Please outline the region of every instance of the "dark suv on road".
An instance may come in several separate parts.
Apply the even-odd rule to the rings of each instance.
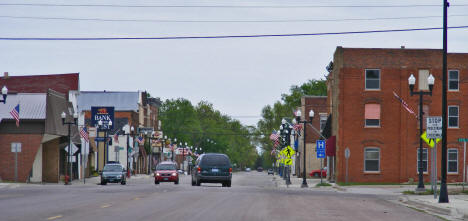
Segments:
[[[203,183],[221,183],[223,187],[231,187],[232,173],[232,168],[229,157],[225,154],[213,153],[201,154],[196,161],[192,173],[192,186],[199,186]]]
[[[101,177],[101,185],[105,185],[108,183],[120,183],[123,185],[127,184],[126,183],[126,171],[124,167],[121,164],[117,163],[109,163],[104,166],[104,167],[101,173],[100,171]]]

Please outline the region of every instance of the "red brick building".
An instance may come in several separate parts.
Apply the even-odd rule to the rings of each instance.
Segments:
[[[428,86],[425,80],[431,74],[436,78],[432,96],[424,95],[423,100],[423,109],[425,116],[441,116],[442,108],[442,50],[436,49],[380,49],[348,48],[337,47],[334,55],[333,66],[328,77],[329,98],[333,118],[332,125],[332,135],[336,135],[336,178],[339,183],[345,181],[346,170],[344,152],[346,147],[350,149],[349,168],[349,182],[391,182],[398,183],[418,180],[418,173],[419,126],[416,117],[403,108],[399,101],[394,96],[393,91],[404,100],[414,112],[418,113],[419,96],[410,96],[408,78],[412,73],[416,78],[415,91],[427,90]],[[468,103],[463,98],[468,90],[468,82],[465,77],[468,73],[468,53],[448,53],[448,127],[447,136],[448,160],[447,165],[448,171],[447,182],[462,182],[465,162],[463,144],[458,142],[459,138],[468,137],[468,125],[464,113],[468,112]],[[430,180],[431,149],[424,143],[423,159],[425,183]],[[441,149],[439,146],[437,155],[438,175],[440,180]]]

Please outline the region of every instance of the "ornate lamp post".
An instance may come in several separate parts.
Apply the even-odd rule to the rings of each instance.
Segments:
[[[1,103],[2,101],[5,105],[7,96],[8,93],[8,90],[6,86],[3,86],[2,90],[1,91],[1,95],[2,93],[3,100],[0,100]]]
[[[73,116],[73,121],[71,122],[66,122],[66,113],[64,112],[61,113],[62,123],[64,125],[68,125],[68,152],[67,161],[66,159],[67,164],[65,170],[65,185],[68,185],[69,183],[68,181],[72,179],[72,165],[70,161],[72,153],[71,146],[71,125],[77,125],[77,120],[78,116],[77,113],[74,113]],[[69,173],[67,172],[68,170],[69,168]]]
[[[423,131],[423,114],[424,116],[423,107],[423,95],[428,95],[432,96],[432,92],[435,79],[432,75],[432,74],[426,79],[429,86],[429,91],[423,91],[413,92],[415,83],[416,80],[412,73],[408,79],[408,80],[410,91],[411,96],[415,95],[419,95],[419,136],[420,136],[422,135]],[[423,178],[423,149],[422,138],[420,137],[419,140],[419,152],[418,173],[419,177],[417,178],[419,179],[418,186],[415,191],[425,191],[424,183]]]
[[[125,134],[123,135],[127,135],[127,177],[130,177],[131,172],[130,171],[130,159],[129,155],[130,145],[129,139],[131,134],[132,135],[134,132],[134,127],[132,126],[126,125],[121,129],[123,130]]]
[[[172,157],[171,155],[172,158],[173,163],[174,161],[174,149],[172,146]],[[177,138],[174,138],[174,144],[177,144]]]
[[[296,113],[296,121],[299,123],[303,123],[304,126],[303,127],[304,132],[303,139],[304,148],[303,149],[303,182],[301,186],[303,188],[309,187],[308,186],[306,179],[307,174],[306,171],[306,129],[307,123],[312,123],[312,122],[314,115],[314,111],[312,110],[309,111],[309,121],[305,120],[301,121],[301,112],[299,109]]]
[[[111,120],[109,120],[108,125],[103,125],[103,121],[101,120],[99,120],[98,123],[97,128],[100,130],[105,132],[105,136],[104,153],[104,166],[108,161],[108,143],[109,145],[108,137],[108,133],[109,129],[112,125],[113,124]]]

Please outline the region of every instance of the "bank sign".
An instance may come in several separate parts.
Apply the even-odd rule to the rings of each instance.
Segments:
[[[96,126],[97,126],[99,121],[101,120],[102,122],[102,127],[98,129],[108,129],[112,130],[115,123],[114,118],[114,107],[91,107],[91,125]],[[110,126],[109,124],[112,120],[112,124]]]

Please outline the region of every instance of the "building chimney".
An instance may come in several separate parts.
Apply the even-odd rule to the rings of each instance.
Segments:
[[[9,76],[8,72],[4,72],[4,79],[7,79]]]
[[[405,49],[405,46],[403,45],[402,44],[401,49]]]

